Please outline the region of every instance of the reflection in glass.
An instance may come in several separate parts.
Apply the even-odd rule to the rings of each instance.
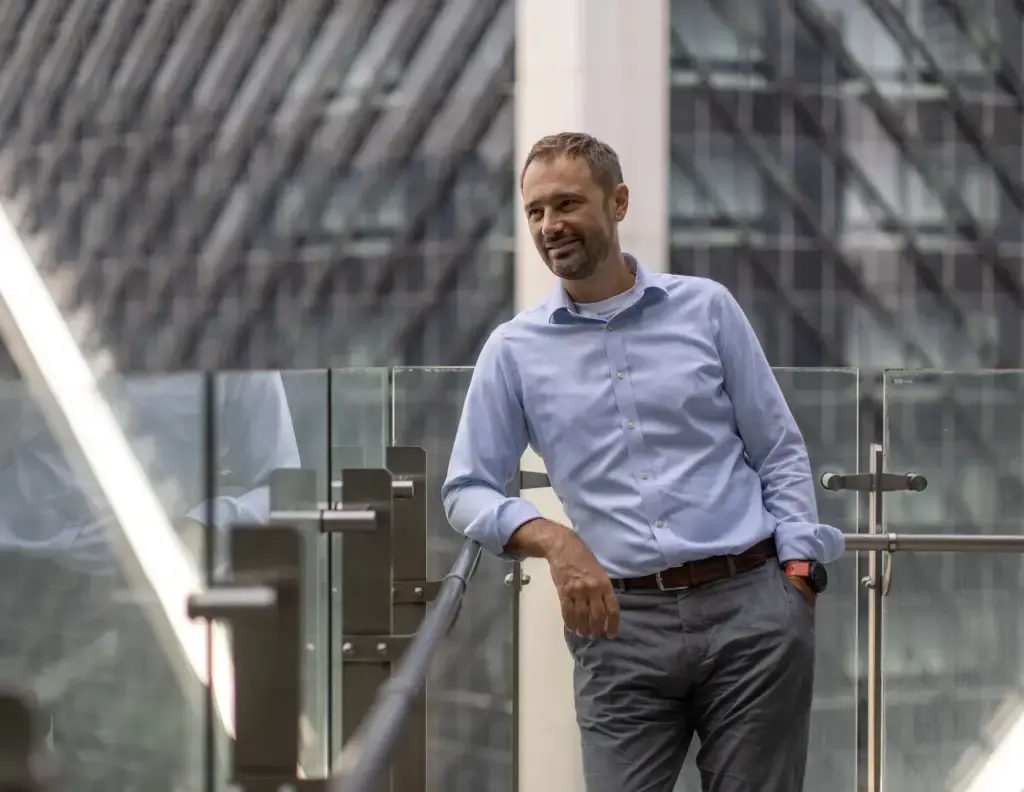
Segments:
[[[513,792],[512,752],[514,725],[512,716],[513,670],[514,590],[503,583],[511,565],[485,553],[473,579],[472,588],[449,639],[439,649],[428,684],[429,789],[444,792]],[[472,368],[399,368],[394,371],[394,442],[399,445],[418,445],[426,448],[428,457],[428,558],[431,579],[448,572],[462,541],[448,524],[439,497]]]
[[[1020,755],[1024,748],[1024,708],[1021,697],[1024,608],[1021,604],[1024,581],[1024,556],[1012,554],[900,554],[895,567],[892,594],[884,600],[885,768],[887,788],[918,792],[946,789],[968,792],[1012,790],[1019,786]],[[891,497],[886,501],[887,530],[900,532],[1006,534],[1022,534],[1024,497],[1021,402],[1024,397],[1024,374],[1017,371],[962,373],[888,371],[885,379],[887,468],[896,472],[915,470],[930,480],[926,492]]]
[[[160,616],[165,605],[141,576],[122,567],[113,542],[122,530],[100,492],[84,474],[85,462],[64,449],[46,424],[42,412],[18,386],[9,384],[1,395],[4,415],[18,415],[17,430],[5,438],[0,467],[0,587],[0,602],[10,609],[0,639],[0,660],[4,675],[20,677],[33,687],[52,716],[53,745],[65,774],[76,790],[197,788],[203,776],[204,692],[190,660],[162,633],[180,614]],[[216,463],[238,476],[243,492],[209,498],[206,486],[210,471],[205,457],[207,425],[204,380],[201,375],[113,379],[103,383],[103,391],[124,434],[197,569],[207,568],[204,544],[207,523],[219,528],[236,519],[266,519],[266,500],[257,495],[259,472],[298,463],[279,380],[237,383],[219,395],[223,409],[236,419],[226,422],[225,447]],[[239,433],[246,417],[257,421],[259,441],[245,443]],[[279,433],[270,418],[282,419]]]

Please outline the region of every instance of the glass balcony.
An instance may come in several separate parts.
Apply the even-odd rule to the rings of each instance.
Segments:
[[[4,505],[0,549],[7,623],[0,655],[0,675],[34,691],[51,751],[73,779],[131,788],[158,774],[185,789],[223,789],[237,773],[254,771],[252,740],[265,709],[245,697],[280,647],[265,645],[266,657],[241,656],[250,621],[188,619],[188,604],[195,593],[227,591],[252,570],[233,525],[296,526],[300,540],[296,669],[296,777],[321,778],[341,771],[378,705],[402,699],[404,687],[380,686],[419,657],[430,659],[424,692],[413,691],[391,754],[394,788],[454,792],[513,792],[541,776],[562,788],[581,788],[567,655],[544,571],[481,556],[451,629],[423,656],[415,637],[451,599],[453,562],[464,559],[462,540],[446,523],[438,495],[472,368],[402,368],[168,375],[105,380],[98,390],[115,421],[107,435],[72,433],[19,382],[0,383],[0,490]],[[819,489],[820,518],[853,536],[817,612],[817,663],[807,789],[978,792],[1016,792],[1014,763],[1024,746],[1024,579],[1022,513],[1024,481],[1021,405],[1024,372],[885,371],[880,390],[855,369],[777,369],[775,373],[804,434],[816,478],[837,472],[850,486]],[[111,503],[100,466],[134,458],[160,521],[136,525],[140,502]],[[873,453],[882,453],[886,472],[924,476],[927,489],[870,495],[848,477],[871,470]],[[391,529],[385,555],[374,543],[382,532],[332,527],[343,511]],[[524,474],[513,483],[545,510],[559,508],[540,481]],[[676,787],[679,792],[700,789],[691,758]],[[375,479],[361,474],[386,468],[387,497],[369,495]],[[998,542],[983,553],[969,539]],[[871,432],[881,426],[880,446],[873,452]],[[536,459],[524,459],[523,470],[538,470]]]

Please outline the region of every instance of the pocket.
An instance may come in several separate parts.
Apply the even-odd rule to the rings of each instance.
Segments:
[[[784,590],[784,596],[790,601],[790,605],[800,609],[813,619],[815,611],[814,607],[810,604],[802,592],[789,581],[784,572],[780,569],[778,575],[781,584]]]

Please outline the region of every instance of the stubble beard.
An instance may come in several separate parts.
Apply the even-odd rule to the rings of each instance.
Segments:
[[[602,261],[607,255],[609,247],[608,240],[604,238],[599,239],[589,238],[581,238],[579,247],[569,256],[556,257],[545,251],[544,258],[545,262],[553,274],[563,280],[581,280],[592,276],[596,272]]]

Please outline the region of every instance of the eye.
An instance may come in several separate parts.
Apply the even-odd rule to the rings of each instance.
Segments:
[[[574,209],[578,204],[577,200],[571,199],[567,199],[560,202],[559,207],[560,211],[566,212]]]
[[[539,218],[542,214],[541,210],[536,208],[528,210],[527,215],[529,219],[534,220]]]

